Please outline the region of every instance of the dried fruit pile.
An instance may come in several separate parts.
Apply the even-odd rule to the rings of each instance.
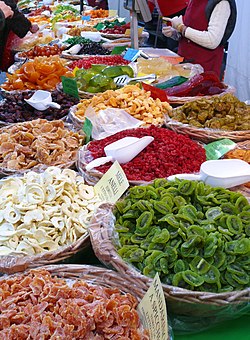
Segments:
[[[61,76],[70,76],[71,74],[65,65],[66,62],[57,56],[45,57],[37,57],[32,61],[25,63],[12,75],[7,75],[8,80],[1,86],[4,90],[10,91],[15,90],[24,90],[28,89],[31,90],[35,89],[50,90],[54,90],[57,84],[61,83]]]
[[[50,122],[46,120],[38,119],[30,122],[20,123],[0,129],[0,167],[12,170],[19,170],[30,169],[41,164],[49,166],[54,165],[67,165],[75,161],[76,159],[78,149],[83,143],[84,137],[76,133],[65,128],[63,121],[57,120]]]
[[[92,65],[97,65],[95,64],[102,65],[112,66],[119,65],[128,65],[129,63],[129,61],[125,60],[122,56],[118,55],[114,55],[110,56],[99,56],[91,57],[84,59],[77,60],[73,62],[69,65],[69,68],[74,69],[75,67],[87,69],[91,68]]]
[[[63,279],[52,277],[50,273],[44,270],[31,270],[28,274],[7,278],[0,281],[0,296],[1,302],[0,311],[1,315],[0,328],[0,338],[9,340],[44,339],[80,339],[84,340],[97,339],[134,339],[147,340],[149,339],[145,331],[141,330],[139,318],[138,314],[136,310],[137,302],[136,298],[129,294],[122,294],[118,289],[88,284],[82,280],[78,280],[73,283],[72,287]]]
[[[68,114],[70,107],[77,104],[79,101],[78,99],[57,90],[56,90],[51,93],[53,101],[61,105],[61,109],[51,108],[51,107],[43,111],[37,110],[25,102],[24,99],[29,99],[34,93],[34,91],[27,91],[11,93],[5,93],[5,101],[2,102],[0,106],[0,121],[7,123],[15,123],[28,121],[40,118],[49,120],[49,121],[63,118]]]
[[[121,246],[118,250],[119,255],[126,261],[133,264],[146,276],[153,277],[158,272],[163,283],[188,289],[201,291],[226,292],[243,289],[249,287],[250,273],[250,206],[247,199],[239,193],[222,188],[214,188],[201,182],[182,180],[170,182],[165,179],[156,179],[152,185],[132,187],[125,199],[117,202],[115,212],[116,222],[115,226],[119,236]]]
[[[68,169],[62,170],[56,167],[50,167],[41,173],[36,173],[31,171],[21,177],[10,177],[0,180],[0,208],[2,213],[0,225],[0,256],[5,255],[14,254],[34,255],[45,252],[58,250],[60,247],[71,244],[76,241],[82,236],[87,234],[87,228],[94,212],[101,202],[94,192],[93,187],[85,184],[83,177],[77,175],[75,171]]]
[[[88,144],[88,150],[94,159],[105,156],[104,147],[120,139],[128,136],[135,137],[152,136],[155,138],[153,142],[146,147],[141,153],[128,163],[121,165],[129,180],[139,180],[150,181],[156,178],[162,178],[179,173],[190,173],[199,171],[201,164],[206,160],[205,151],[201,146],[191,140],[187,137],[165,129],[152,126],[147,129],[143,128],[122,131],[106,138],[99,140],[93,141]],[[100,172],[105,173],[113,163],[108,163],[97,168]]]
[[[56,44],[52,46],[49,45],[45,46],[36,46],[32,49],[28,51],[21,52],[19,55],[19,57],[23,58],[27,58],[32,59],[38,56],[46,56],[48,57],[54,55],[60,55],[63,49]]]

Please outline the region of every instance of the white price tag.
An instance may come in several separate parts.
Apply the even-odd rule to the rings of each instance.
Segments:
[[[116,203],[117,201],[123,194],[127,189],[129,187],[129,183],[123,170],[120,165],[116,160],[113,165],[110,168],[103,176],[99,182],[94,186],[95,193],[99,196],[102,201],[106,203]]]
[[[145,329],[149,330],[150,340],[168,340],[168,328],[167,311],[166,306],[165,299],[161,283],[158,273],[157,273],[152,283],[147,292],[139,304],[137,310],[140,316],[141,321]]]

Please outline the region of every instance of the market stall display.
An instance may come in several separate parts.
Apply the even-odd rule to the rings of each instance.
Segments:
[[[111,108],[123,109],[136,119],[142,120],[144,124],[148,126],[152,124],[160,126],[163,124],[165,115],[171,111],[171,107],[168,102],[163,102],[159,99],[154,100],[151,96],[151,92],[140,89],[140,87],[136,85],[128,85],[120,89],[114,91],[110,90],[96,96],[90,99],[84,99],[72,110],[71,115],[73,123],[76,119],[76,123],[84,122],[85,118],[85,112],[88,107],[93,107],[97,115],[99,111]]]
[[[15,340],[18,333],[18,339],[26,339],[31,336],[45,336],[49,338],[58,337],[62,339],[89,339],[98,338],[107,339],[111,337],[149,340],[148,331],[143,329],[138,313],[136,309],[143,292],[135,287],[130,279],[126,282],[124,277],[106,269],[90,266],[62,265],[64,266],[49,266],[9,277],[3,277],[0,281],[2,296],[2,318],[5,322],[4,327],[2,322],[0,326],[0,336]],[[15,288],[19,286],[19,292]]]
[[[69,167],[75,164],[78,149],[83,145],[84,140],[84,136],[67,128],[69,127],[61,120],[54,120],[50,122],[44,119],[38,119],[28,122],[14,124],[0,129],[0,170],[2,174],[6,174],[15,172],[26,171],[29,169],[39,169],[51,166]]]
[[[97,180],[109,169],[112,163],[110,162],[90,171],[86,171],[86,165],[94,159],[105,156],[104,147],[124,137],[136,137],[140,138],[144,136],[150,136],[154,137],[154,141],[150,144],[137,156],[127,163],[121,165],[129,181],[134,182],[144,181],[149,182],[157,178],[162,178],[179,173],[191,173],[199,171],[200,166],[206,159],[204,148],[188,138],[163,128],[156,127],[152,125],[148,129],[142,128],[122,131],[106,138],[90,142],[89,144],[79,151],[78,162],[79,171],[83,173],[86,179]]]
[[[221,96],[214,96],[208,99],[206,98],[202,98],[185,104],[173,110],[169,115],[170,119],[167,118],[166,123],[167,127],[172,129],[177,132],[189,135],[192,138],[207,142],[222,138],[229,138],[235,141],[243,141],[250,138],[250,106],[240,101],[232,94],[225,94]]]
[[[43,111],[40,111],[34,108],[25,102],[24,99],[29,99],[33,95],[35,91],[28,90],[26,91],[20,91],[22,92],[15,91],[7,93],[6,91],[4,94],[4,100],[0,102],[0,125],[6,125],[12,123],[16,123],[28,121],[38,119],[36,118],[46,119],[50,121],[65,118],[68,114],[71,107],[79,102],[78,99],[66,94],[62,91],[56,90],[51,93],[52,101],[55,102],[61,106],[60,109],[50,107]]]

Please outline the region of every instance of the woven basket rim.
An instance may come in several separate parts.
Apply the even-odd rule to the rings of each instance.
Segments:
[[[109,204],[102,204],[93,218],[89,228],[91,243],[94,251],[99,260],[110,266],[119,272],[128,276],[132,276],[135,280],[139,280],[144,283],[146,289],[149,287],[153,279],[142,274],[134,267],[130,264],[126,263],[118,254],[113,241],[114,230],[111,226],[111,217],[114,219],[112,212],[113,205]],[[210,304],[208,305],[224,306],[233,303],[237,303],[250,302],[250,288],[247,288],[241,291],[237,291],[220,293],[193,291],[178,287],[169,285],[162,283],[164,294],[167,299],[189,303]]]
[[[57,250],[47,252],[43,252],[32,256],[28,255],[4,255],[0,256],[0,272],[3,273],[9,274],[11,273],[22,272],[28,269],[34,268],[58,262],[68,258],[80,251],[86,249],[90,246],[90,239],[88,230],[86,230],[86,234],[82,235],[79,239],[72,243],[71,244],[59,247]]]

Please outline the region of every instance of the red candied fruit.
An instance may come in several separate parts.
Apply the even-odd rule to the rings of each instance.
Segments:
[[[120,139],[128,136],[141,138],[141,137],[149,135],[154,137],[154,141],[145,148],[141,153],[128,163],[121,165],[128,179],[132,181],[151,181],[156,178],[162,178],[179,173],[191,173],[199,171],[201,165],[206,159],[205,151],[203,147],[186,136],[178,134],[165,128],[160,128],[152,125],[148,128],[141,128],[125,130],[103,139],[90,142],[88,148],[94,159],[105,156],[104,147]],[[113,163],[108,163],[97,168],[100,172],[105,173]]]
[[[77,60],[73,62],[68,66],[72,69],[73,69],[76,67],[80,68],[89,69],[94,64],[101,64],[109,66],[125,65],[129,64],[129,61],[125,60],[122,56],[118,55],[114,55],[110,56],[100,56],[90,57],[86,59],[83,59]]]

